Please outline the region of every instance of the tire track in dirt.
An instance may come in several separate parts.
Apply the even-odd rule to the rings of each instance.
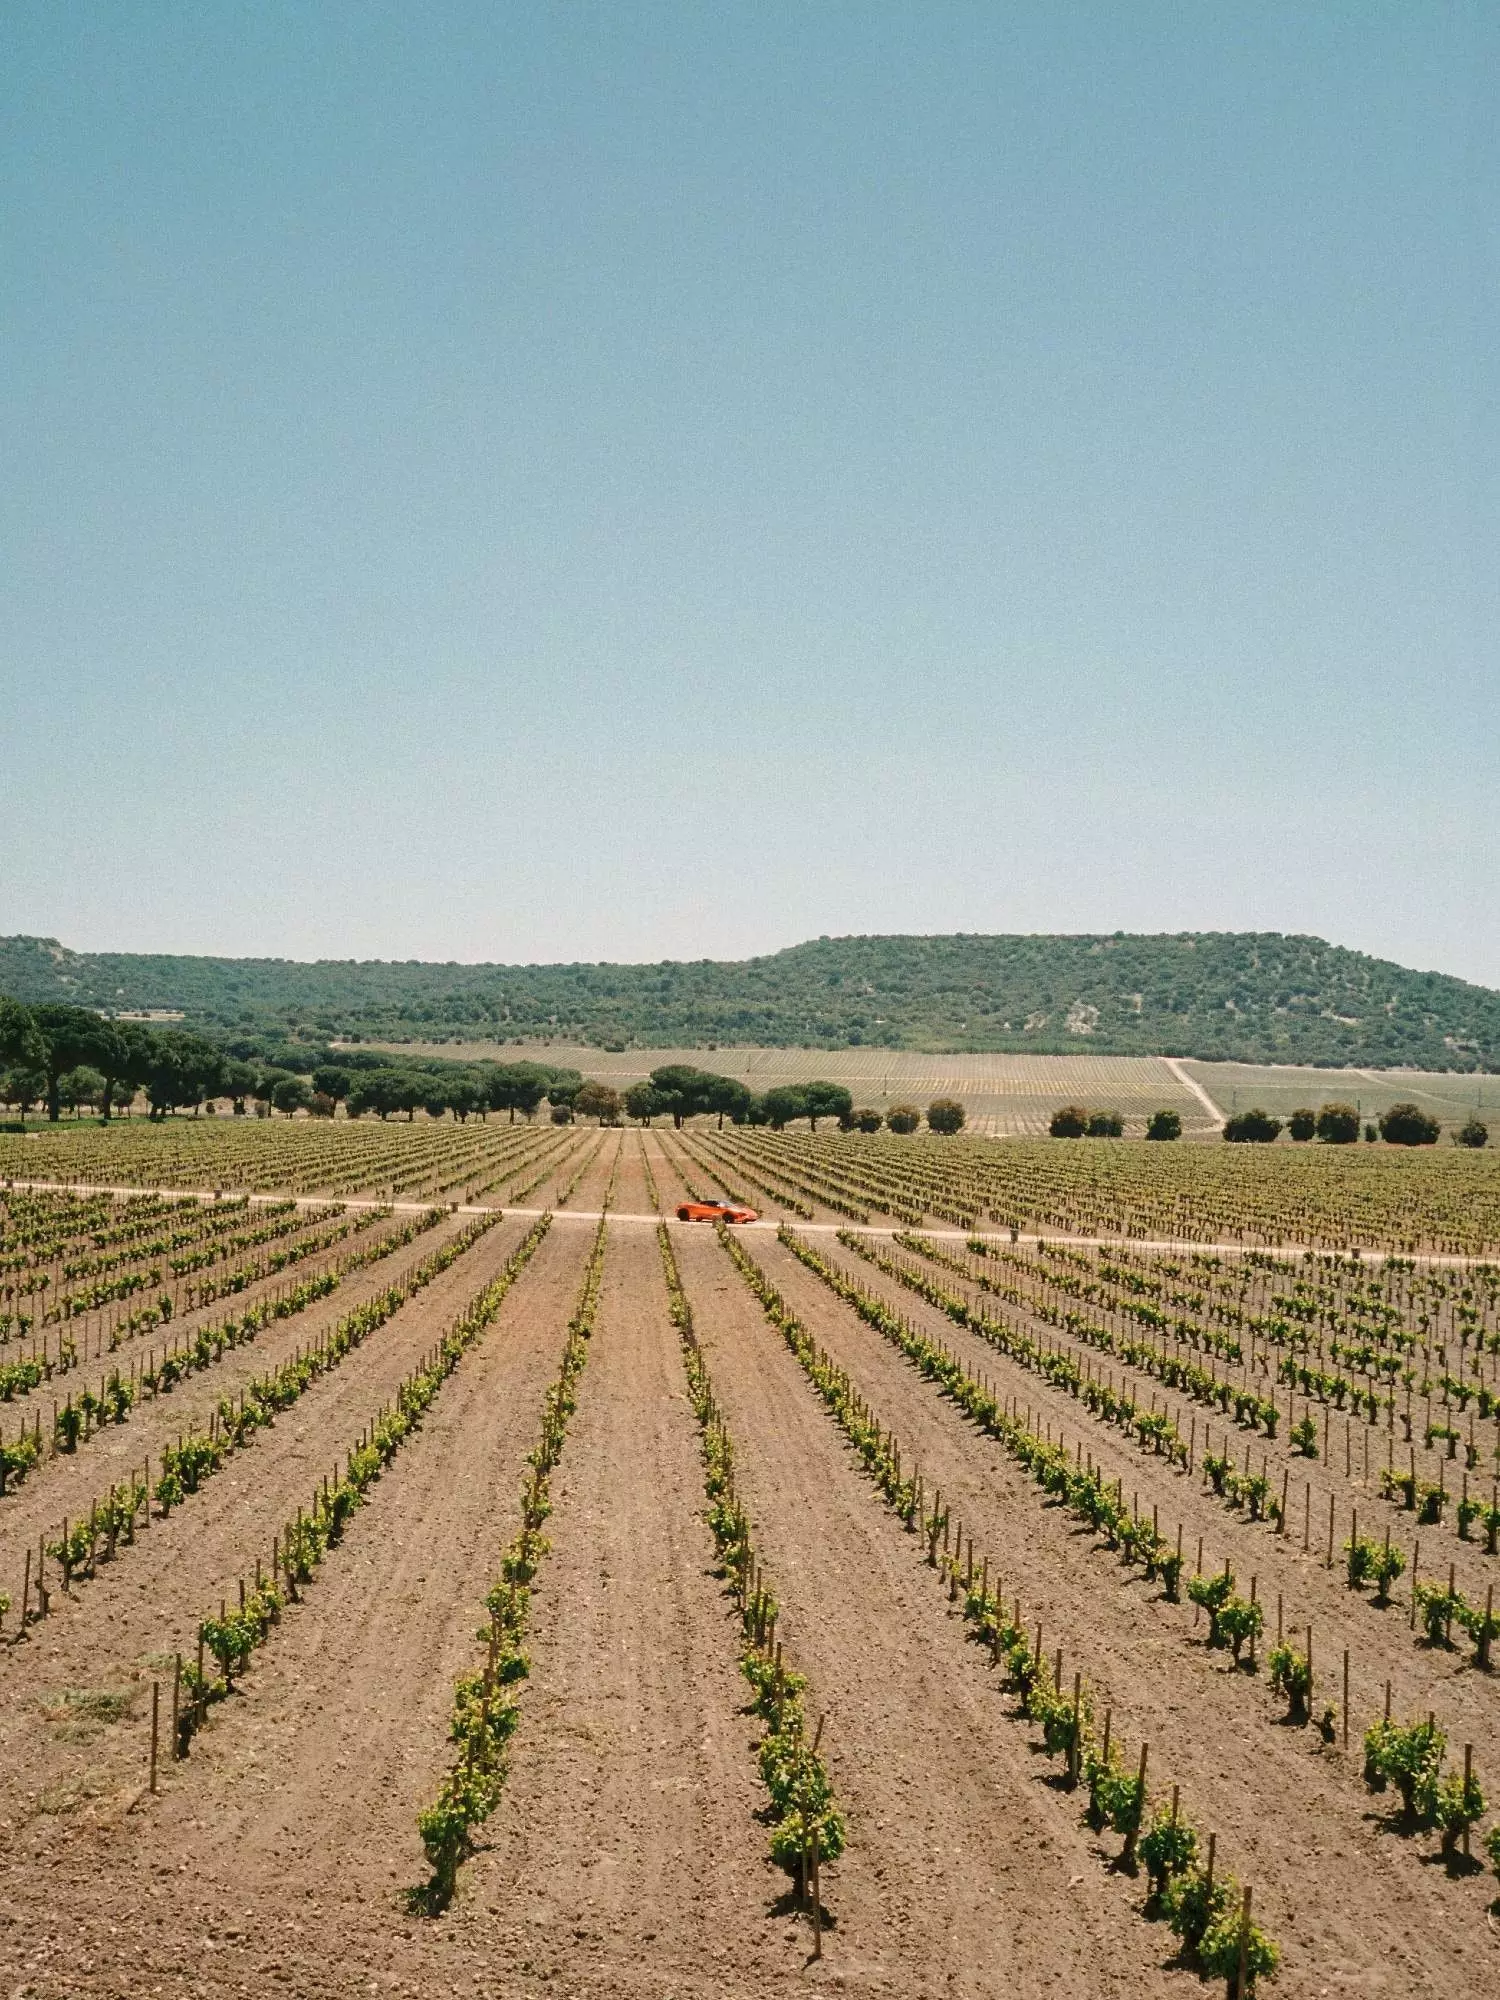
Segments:
[[[167,1394],[138,1400],[125,1424],[105,1425],[73,1452],[46,1459],[0,1502],[0,1574],[16,1598],[26,1549],[35,1550],[39,1533],[54,1534],[63,1518],[78,1519],[115,1484],[139,1473],[148,1455],[157,1467],[163,1446],[188,1430],[205,1428],[221,1397],[236,1394],[253,1379],[272,1370],[354,1308],[384,1290],[402,1272],[418,1264],[466,1224],[454,1216],[378,1261],[350,1274],[331,1293],[296,1314],[263,1328],[254,1339],[226,1352],[208,1368],[189,1375]],[[170,1327],[140,1347],[139,1358],[180,1343],[193,1328]],[[219,1317],[245,1312],[265,1290],[223,1303]],[[380,1224],[372,1239],[400,1227],[405,1218],[391,1218]],[[310,1272],[300,1270],[284,1281],[293,1284]],[[77,1380],[98,1380],[96,1366]],[[496,1230],[520,1230],[524,1225],[501,1223]],[[44,1433],[51,1409],[50,1398],[44,1416]]]
[[[717,1991],[765,1990],[766,1979],[801,1967],[806,1933],[769,1913],[784,1881],[766,1859],[766,1834],[753,1816],[765,1802],[749,1746],[758,1734],[738,1667],[734,1620],[713,1573],[698,1440],[652,1231],[632,1228],[610,1236],[600,1313],[566,1450],[554,1478],[556,1502],[532,1613],[532,1669],[502,1805],[488,1828],[489,1850],[469,1865],[460,1921],[492,1926],[506,1958],[569,1981],[581,1974],[601,1981],[648,1967],[665,1991],[680,1977],[709,1978]]]
[[[1256,1684],[1228,1669],[1191,1629],[1191,1613],[1164,1603],[1138,1572],[1128,1572],[1061,1508],[1048,1504],[1029,1477],[914,1370],[893,1346],[835,1297],[782,1246],[758,1238],[753,1251],[788,1303],[855,1383],[950,1507],[1000,1572],[1008,1599],[1020,1594],[1028,1623],[1041,1618],[1047,1648],[1065,1644],[1068,1668],[1082,1666],[1099,1708],[1114,1706],[1117,1726],[1133,1745],[1150,1740],[1159,1796],[1175,1780],[1202,1832],[1218,1830],[1223,1863],[1254,1884],[1259,1917],[1286,1952],[1288,1981],[1322,1979],[1372,1995],[1407,1996],[1446,1994],[1484,1943],[1483,1894],[1421,1867],[1406,1844],[1378,1831],[1373,1802],[1359,1790],[1356,1734],[1347,1766],[1318,1752],[1316,1733],[1269,1725]],[[1009,1381],[995,1352],[938,1315],[948,1344],[1005,1388]],[[1016,1369],[1023,1407],[1035,1379]]]
[[[90,1742],[78,1743],[48,1728],[38,1709],[39,1695],[63,1689],[140,1689],[148,1675],[143,1663],[154,1651],[189,1646],[199,1621],[270,1546],[271,1537],[310,1495],[314,1485],[385,1403],[467,1301],[498,1273],[527,1226],[514,1217],[495,1227],[298,1400],[166,1520],[155,1521],[116,1564],[106,1564],[70,1598],[54,1595],[52,1614],[0,1657],[0,1813],[11,1821],[19,1845],[46,1847],[57,1816],[38,1809],[47,1798],[116,1800],[133,1785],[139,1768],[139,1729],[124,1722]]]
[[[838,1918],[827,1960],[855,1992],[1021,1999],[1059,1989],[1078,1996],[1170,1995],[1183,1987],[1160,1968],[1170,1942],[1103,1883],[1095,1845],[1018,1728],[920,1561],[919,1544],[884,1513],[791,1357],[710,1234],[684,1230],[674,1238],[685,1286],[737,1447],[741,1489],[784,1611],[791,1658],[812,1680],[812,1706],[829,1712],[824,1746],[850,1826],[850,1849],[830,1877],[825,1899]]]

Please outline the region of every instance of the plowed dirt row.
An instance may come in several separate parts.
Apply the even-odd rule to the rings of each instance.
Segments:
[[[55,1594],[53,1613],[0,1657],[0,1814],[9,1821],[19,1852],[40,1855],[85,1800],[118,1801],[138,1780],[141,1746],[139,1725],[121,1723],[92,1740],[47,1726],[43,1710],[65,1690],[141,1690],[146,1656],[192,1646],[198,1623],[270,1547],[271,1537],[311,1495],[312,1489],[470,1298],[497,1273],[525,1227],[509,1219],[492,1230],[307,1392],[170,1516],[139,1535],[136,1544],[68,1598]]]
[[[885,1513],[791,1357],[709,1233],[684,1230],[676,1238],[684,1280],[739,1453],[742,1490],[782,1607],[792,1660],[810,1675],[815,1706],[829,1713],[825,1746],[850,1821],[850,1846],[826,1893],[839,1922],[828,1962],[846,1991],[908,1995],[1025,1996],[1168,1995],[1182,1982],[1162,1969],[1168,1940],[1136,1915],[1126,1892],[1112,1888],[1071,1801],[1052,1789],[1048,1765],[1037,1757],[921,1561],[918,1542]]]
[[[1500,1676],[1478,1672],[1469,1644],[1448,1649],[1417,1642],[1404,1609],[1378,1610],[1370,1593],[1352,1593],[1344,1586],[1341,1551],[1348,1517],[1336,1532],[1335,1568],[1326,1567],[1326,1500],[1321,1537],[1315,1514],[1311,1550],[1304,1555],[1300,1531],[1282,1538],[1225,1505],[1195,1476],[1172,1470],[1160,1456],[1138,1450],[1119,1429],[1095,1418],[1066,1392],[1052,1387],[876,1269],[844,1250],[824,1245],[821,1253],[935,1339],[944,1341],[973,1373],[986,1375],[1075,1447],[1080,1440],[1109,1480],[1120,1479],[1128,1499],[1139,1493],[1143,1512],[1157,1504],[1163,1531],[1172,1537],[1181,1521],[1184,1552],[1190,1568],[1203,1540],[1205,1568],[1219,1568],[1228,1556],[1243,1593],[1254,1579],[1274,1638],[1276,1595],[1283,1596],[1287,1627],[1314,1622],[1315,1660],[1322,1658],[1321,1704],[1340,1701],[1342,1652],[1351,1655],[1351,1749],[1357,1749],[1365,1727],[1383,1711],[1384,1680],[1392,1681],[1393,1709],[1401,1717],[1436,1711],[1461,1753],[1464,1741],[1475,1743],[1482,1776],[1500,1757]],[[778,1276],[795,1273],[799,1298],[854,1316],[780,1245],[771,1245],[765,1262]],[[1253,1711],[1280,1712],[1254,1684],[1241,1692]],[[913,1371],[879,1335],[870,1334],[908,1376]],[[986,1445],[996,1458],[1006,1458],[998,1444]],[[1436,1567],[1424,1556],[1425,1575]]]
[[[1047,1650],[1064,1645],[1067,1671],[1080,1667],[1132,1746],[1149,1739],[1160,1786],[1180,1781],[1188,1809],[1204,1831],[1217,1830],[1224,1863],[1255,1885],[1257,1909],[1286,1952],[1285,1991],[1358,1990],[1361,1994],[1400,1996],[1448,1993],[1486,1946],[1483,1896],[1472,1883],[1451,1883],[1381,1825],[1358,1783],[1357,1739],[1348,1762],[1319,1752],[1314,1732],[1274,1726],[1257,1688],[1207,1649],[1184,1609],[1169,1605],[1041,1494],[996,1442],[979,1433],[881,1337],[779,1246],[759,1239],[753,1250],[789,1303],[858,1386],[986,1553],[1030,1622],[1040,1618]],[[1006,1364],[970,1335],[974,1363],[1007,1387]],[[1016,1369],[1023,1406],[1033,1378]],[[1079,1432],[1070,1409],[1069,1440]]]
[[[618,1172],[612,1209],[629,1213],[650,1213],[654,1207],[647,1187],[640,1143],[635,1129],[622,1130]]]
[[[736,1630],[712,1570],[697,1435],[652,1231],[628,1227],[610,1236],[600,1312],[566,1449],[554,1480],[553,1549],[541,1573],[533,1607],[532,1672],[504,1804],[489,1829],[491,1846],[468,1869],[458,1928],[483,1927],[503,1957],[568,1990],[580,1976],[609,1991],[648,1972],[653,1993],[704,1982],[717,1994],[764,1992],[776,1973],[792,1974],[805,1957],[806,1931],[771,1911],[786,1882],[766,1859],[766,1834],[753,1816],[764,1803],[750,1746],[758,1736],[736,1661]]]
[[[349,1275],[335,1290],[297,1314],[263,1329],[255,1339],[225,1353],[217,1363],[186,1378],[166,1395],[138,1400],[125,1424],[105,1425],[75,1451],[45,1460],[0,1502],[0,1579],[17,1599],[25,1550],[35,1550],[39,1533],[54,1534],[63,1519],[79,1520],[112,1484],[139,1474],[148,1455],[157,1467],[163,1446],[185,1431],[205,1428],[221,1397],[236,1394],[254,1378],[266,1374],[354,1308],[386,1288],[398,1274],[421,1262],[464,1225],[457,1218],[444,1221],[379,1261]],[[142,1355],[180,1342],[181,1332],[170,1328],[143,1348]],[[215,1318],[245,1310],[253,1297],[226,1302]],[[524,1223],[500,1223],[496,1228],[510,1239],[524,1230]],[[375,1234],[392,1231],[408,1218],[392,1218],[379,1225]],[[98,1376],[81,1373],[77,1386]],[[303,1273],[294,1273],[282,1282],[293,1284]],[[131,1551],[121,1561],[134,1561]]]
[[[543,1391],[555,1374],[589,1243],[584,1231],[552,1231],[477,1347],[466,1356],[297,1606],[289,1610],[234,1701],[217,1712],[186,1763],[168,1766],[162,1798],[141,1812],[87,1826],[14,1914],[25,1921],[8,1943],[0,1932],[0,1965],[17,1976],[66,1883],[70,1964],[97,1954],[98,1978],[36,1973],[28,1990],[39,1996],[192,1991],[206,1940],[214,1994],[252,1995],[273,1986],[340,2000],[410,1980],[415,1991],[443,1990],[471,1956],[474,1938],[408,1918],[400,1893],[425,1875],[414,1822],[445,1768],[452,1679],[476,1660],[484,1594],[517,1521],[526,1454],[535,1442]]]
[[[605,1128],[587,1128],[580,1153],[559,1177],[560,1185],[565,1188],[578,1166],[579,1160],[587,1154],[592,1156],[579,1184],[570,1196],[568,1206],[584,1211],[596,1211],[601,1208],[624,1140],[624,1131]]]
[[[662,1134],[656,1128],[642,1128],[642,1135],[658,1190],[661,1211],[670,1214],[680,1202],[690,1198],[680,1169],[668,1151]]]

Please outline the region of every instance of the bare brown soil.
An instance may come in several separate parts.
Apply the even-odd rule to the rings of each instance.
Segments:
[[[653,1127],[642,1131],[646,1151],[658,1189],[661,1211],[670,1214],[679,1203],[690,1198],[680,1167],[673,1156],[669,1154],[660,1131]]]
[[[426,1874],[414,1820],[442,1775],[452,1678],[473,1662],[484,1593],[518,1517],[518,1497],[545,1387],[555,1373],[587,1246],[583,1232],[555,1230],[353,1523],[229,1704],[217,1711],[186,1762],[166,1765],[160,1799],[140,1799],[143,1704],[138,1679],[131,1720],[83,1745],[94,1761],[81,1788],[96,1795],[70,1810],[56,1797],[39,1835],[34,1818],[12,1823],[17,1845],[33,1849],[32,1866],[11,1873],[0,1965],[34,1994],[254,1994],[268,1989],[322,1995],[429,1990],[435,1963],[448,1964],[447,1935],[407,1915],[402,1892]],[[21,1721],[43,1744],[33,1763],[57,1759],[55,1710],[39,1706],[32,1689],[6,1691]],[[217,1578],[195,1547],[184,1556],[194,1603]]]
[[[664,1989],[683,1977],[740,1992],[746,1977],[795,1972],[806,1954],[807,1927],[773,1911],[787,1885],[766,1859],[766,1836],[753,1816],[764,1803],[750,1747],[759,1734],[736,1663],[735,1624],[712,1570],[698,1441],[652,1230],[632,1227],[611,1236],[601,1308],[570,1438],[554,1483],[553,1552],[542,1572],[533,1610],[533,1674],[503,1811],[487,1851],[471,1867],[459,1922],[490,1924],[509,1961],[529,1962],[543,1990],[565,1991],[583,1973],[604,1987],[648,1964]]]
[[[1190,1605],[1172,1606],[1040,1493],[1027,1475],[784,1249],[760,1236],[751,1247],[787,1299],[899,1438],[1003,1578],[1008,1599],[1019,1594],[1027,1622],[1041,1621],[1046,1651],[1064,1646],[1067,1672],[1080,1668],[1133,1747],[1148,1739],[1161,1787],[1180,1782],[1186,1809],[1204,1831],[1218,1832],[1222,1862],[1255,1886],[1257,1906],[1286,1953],[1284,1991],[1311,1990],[1314,1974],[1363,1993],[1400,1996],[1447,1993],[1488,1946],[1483,1897],[1472,1883],[1451,1881],[1386,1826],[1387,1806],[1365,1793],[1359,1778],[1360,1737],[1381,1702],[1373,1687],[1373,1715],[1357,1689],[1349,1755],[1323,1749],[1312,1729],[1287,1729],[1263,1684],[1207,1649]],[[1209,1564],[1229,1551],[1235,1521],[1184,1476],[1174,1475],[1080,1413],[1077,1406],[854,1258],[851,1272],[1035,1412],[1071,1445],[1085,1432],[1096,1463],[1149,1506],[1158,1498],[1167,1533],[1181,1517],[1190,1559],[1202,1532]],[[1244,1586],[1257,1568],[1262,1602],[1273,1599],[1277,1549],[1267,1535],[1238,1573]],[[1287,1555],[1290,1586],[1328,1577],[1299,1547]],[[1344,1630],[1330,1615],[1321,1645],[1335,1677]],[[1369,1610],[1355,1603],[1369,1686]],[[1384,1659],[1383,1671],[1398,1671],[1400,1643]],[[1319,1598],[1319,1613],[1333,1611],[1331,1589]]]

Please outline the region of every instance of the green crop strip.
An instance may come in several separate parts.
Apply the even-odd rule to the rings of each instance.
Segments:
[[[1229,1978],[1244,1958],[1247,1994],[1258,1976],[1274,1975],[1280,1957],[1276,1946],[1251,1919],[1248,1895],[1241,1902],[1232,1878],[1198,1866],[1198,1836],[1174,1803],[1143,1831],[1148,1798],[1146,1749],[1132,1777],[1106,1715],[1102,1738],[1094,1733],[1093,1703],[1079,1673],[1069,1695],[1062,1686],[1062,1652],[1051,1675],[1042,1653],[1040,1627],[1033,1646],[1021,1621],[1019,1599],[1010,1611],[990,1583],[987,1556],[976,1566],[974,1544],[948,1552],[949,1518],[936,1495],[928,1508],[920,1477],[903,1477],[899,1444],[856,1391],[848,1374],[821,1348],[747,1250],[720,1225],[720,1242],[860,1457],[867,1474],[897,1517],[926,1540],[929,1565],[943,1572],[950,1600],[962,1599],[964,1618],[1019,1697],[1022,1714],[1040,1725],[1048,1752],[1065,1759],[1068,1786],[1087,1785],[1089,1824],[1123,1835],[1122,1865],[1133,1872],[1139,1852],[1152,1882],[1146,1914],[1165,1917],[1205,1975]],[[922,1368],[950,1383],[938,1349],[908,1328],[899,1342],[923,1354]],[[990,1398],[949,1362],[955,1399],[963,1403],[965,1390],[990,1403],[996,1421],[1011,1424]],[[1014,1426],[1045,1458],[1056,1451],[1066,1469],[1068,1455]]]
[[[919,1295],[1012,1360],[1083,1402],[1096,1416],[1122,1430],[1141,1449],[1166,1458],[1171,1465],[1187,1466],[1189,1447],[1166,1412],[1142,1412],[1133,1399],[1091,1379],[1068,1352],[1047,1347],[1020,1330],[971,1310],[965,1301],[926,1276],[885,1257],[852,1232],[839,1231],[839,1241],[874,1266]],[[873,1295],[854,1285],[783,1226],[778,1238],[867,1319],[866,1305],[880,1305]]]
[[[498,1212],[480,1217],[377,1296],[343,1316],[315,1347],[297,1354],[269,1374],[252,1381],[237,1400],[224,1396],[211,1414],[208,1432],[191,1431],[162,1452],[161,1474],[151,1492],[164,1516],[221,1469],[227,1459],[296,1402],[312,1383],[331,1370],[419,1292],[449,1268],[501,1218]],[[143,1482],[127,1481],[123,1496],[117,1487],[106,1502],[95,1501],[87,1520],[64,1524],[60,1537],[45,1548],[61,1565],[65,1591],[77,1575],[93,1575],[102,1525],[108,1553],[114,1553],[122,1533],[127,1542],[133,1540],[134,1505],[144,1504]]]
[[[297,1314],[335,1290],[352,1273],[395,1252],[445,1219],[447,1212],[436,1207],[382,1237],[358,1247],[327,1271],[297,1282],[284,1294],[260,1301],[245,1312],[202,1327],[176,1347],[125,1373],[117,1368],[100,1375],[97,1388],[71,1395],[55,1414],[50,1441],[43,1437],[40,1415],[10,1443],[0,1442],[0,1497],[11,1481],[17,1483],[47,1456],[73,1452],[103,1425],[125,1423],[145,1392],[155,1397],[168,1393],[183,1380],[216,1364],[225,1352],[254,1340],[265,1328]]]
[[[1280,1414],[1272,1401],[1220,1378],[1214,1371],[1169,1355],[1149,1342],[1124,1336],[1084,1317],[1032,1299],[1019,1291],[973,1271],[921,1235],[901,1233],[893,1239],[903,1248],[944,1267],[1086,1344],[1206,1405],[1216,1407],[1247,1429],[1262,1428],[1267,1438],[1274,1438]],[[850,1242],[849,1233],[840,1232],[840,1241]]]
[[[253,1589],[240,1580],[238,1608],[222,1603],[218,1617],[204,1620],[199,1626],[197,1663],[181,1670],[177,1691],[175,1755],[185,1755],[211,1704],[224,1698],[290,1602],[298,1601],[299,1587],[310,1582],[330,1548],[337,1545],[352,1514],[413,1431],[463,1356],[491,1326],[504,1300],[546,1235],[552,1221],[549,1213],[536,1222],[496,1278],[476,1294],[423,1363],[401,1383],[392,1402],[367,1426],[345,1460],[344,1472],[322,1482],[310,1504],[273,1539],[269,1576],[257,1560]],[[218,1664],[217,1677],[205,1673],[205,1652]]]
[[[804,1265],[896,1347],[979,1427],[997,1439],[1048,1495],[1056,1499],[1128,1561],[1142,1564],[1148,1580],[1161,1579],[1167,1599],[1179,1599],[1183,1558],[1145,1517],[1125,1506],[1121,1487],[1106,1484],[1097,1470],[1075,1462],[1061,1442],[1043,1438],[1010,1413],[992,1390],[968,1376],[958,1359],[890,1310],[883,1301],[856,1284],[785,1228],[779,1237]],[[1196,1574],[1188,1584],[1189,1598],[1209,1615],[1209,1646],[1229,1648],[1237,1664],[1247,1640],[1253,1647],[1263,1628],[1263,1607],[1234,1593],[1235,1578],[1227,1560],[1223,1572]],[[1446,1631],[1446,1621],[1457,1619],[1474,1638],[1479,1665],[1487,1665],[1489,1644],[1500,1632],[1491,1604],[1482,1612],[1451,1592],[1432,1591],[1430,1616]],[[1314,1719],[1306,1703],[1295,1699],[1295,1686],[1277,1678],[1274,1663],[1272,1685],[1289,1697],[1288,1720],[1306,1724]],[[1337,1712],[1330,1706],[1317,1719],[1321,1733],[1330,1741]]]
[[[758,1750],[759,1767],[770,1796],[772,1860],[798,1877],[804,1903],[811,1889],[819,1938],[821,1934],[817,1873],[820,1860],[836,1860],[846,1847],[846,1828],[819,1745],[822,1724],[809,1738],[805,1676],[783,1664],[781,1643],[776,1639],[778,1607],[756,1555],[751,1524],[735,1488],[733,1440],[718,1404],[664,1222],[657,1231],[671,1318],[681,1340],[692,1405],[701,1430],[709,1526],[714,1537],[726,1588],[739,1614],[743,1641],[739,1665],[753,1692],[755,1711],[768,1726]]]
[[[514,1691],[530,1672],[524,1645],[529,1623],[532,1582],[550,1545],[541,1530],[551,1510],[550,1477],[559,1460],[576,1403],[575,1384],[586,1363],[597,1312],[604,1267],[607,1219],[601,1214],[578,1300],[569,1322],[559,1374],[544,1394],[540,1437],[528,1457],[529,1473],[521,1494],[521,1526],[503,1556],[498,1577],[485,1598],[488,1620],[478,1635],[487,1645],[486,1664],[456,1681],[449,1734],[456,1754],[431,1806],[419,1814],[417,1824],[431,1872],[429,1882],[409,1894],[415,1911],[437,1915],[452,1901],[460,1865],[473,1852],[473,1830],[489,1818],[500,1800],[507,1769],[506,1748],[521,1718]]]

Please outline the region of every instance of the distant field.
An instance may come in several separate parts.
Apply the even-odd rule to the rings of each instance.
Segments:
[[[731,1047],[720,1049],[633,1049],[620,1053],[554,1043],[535,1047],[475,1042],[466,1043],[386,1045],[396,1052],[439,1054],[455,1060],[516,1060],[527,1055],[574,1067],[622,1086],[646,1076],[654,1067],[677,1062],[699,1065],[741,1078],[758,1092],[777,1084],[824,1078],[848,1086],[858,1102],[883,1109],[906,1099],[924,1108],[937,1095],[955,1096],[966,1104],[971,1130],[993,1136],[1044,1135],[1054,1109],[1069,1101],[1114,1108],[1141,1125],[1157,1107],[1177,1108],[1189,1136],[1210,1136],[1214,1129],[1203,1107],[1160,1058],[899,1052],[881,1049],[814,1050]]]
[[[1476,1111],[1492,1128],[1500,1142],[1500,1075],[1387,1071],[1203,1063],[1190,1060],[1182,1064],[1227,1114],[1257,1106],[1283,1118],[1300,1106],[1316,1107],[1333,1100],[1355,1104],[1367,1118],[1376,1116],[1393,1102],[1413,1101],[1446,1124],[1462,1124]]]
[[[571,1066],[624,1087],[665,1063],[687,1062],[739,1077],[756,1090],[818,1077],[845,1084],[859,1101],[883,1109],[907,1099],[923,1107],[936,1095],[955,1095],[968,1107],[970,1130],[997,1137],[1044,1135],[1054,1109],[1069,1101],[1119,1110],[1136,1129],[1160,1106],[1179,1110],[1187,1138],[1210,1139],[1218,1128],[1162,1057],[1058,1056],[975,1053],[926,1054],[871,1048],[838,1051],[756,1047],[632,1049],[617,1053],[563,1043],[524,1045],[476,1041],[374,1045],[399,1053],[440,1055],[452,1060],[516,1060],[526,1056]],[[1304,1103],[1315,1108],[1331,1098],[1354,1102],[1371,1117],[1393,1102],[1413,1098],[1448,1124],[1461,1123],[1476,1109],[1500,1130],[1500,1076],[1259,1066],[1188,1061],[1182,1065],[1226,1115],[1256,1105],[1283,1116]]]

